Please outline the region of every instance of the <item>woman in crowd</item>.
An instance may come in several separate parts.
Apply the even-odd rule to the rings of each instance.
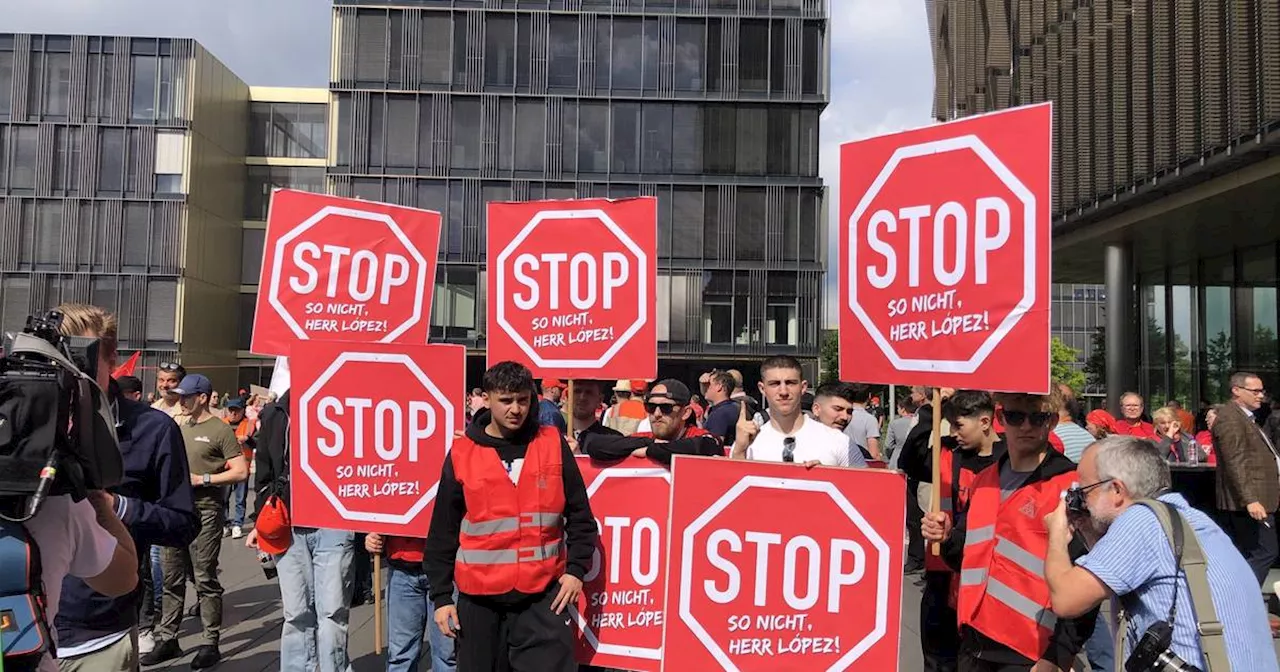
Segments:
[[[1166,460],[1179,463],[1188,461],[1192,451],[1196,451],[1197,462],[1207,457],[1201,454],[1192,435],[1184,431],[1174,411],[1168,407],[1161,407],[1154,411],[1152,417],[1157,439],[1157,446],[1165,456]]]

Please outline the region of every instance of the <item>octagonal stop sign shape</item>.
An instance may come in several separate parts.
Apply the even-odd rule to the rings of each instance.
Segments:
[[[292,480],[293,492],[292,521],[297,525],[387,533],[425,537],[444,459],[458,429],[462,428],[461,411],[455,400],[462,398],[465,350],[460,346],[384,346],[316,343],[299,345],[290,361],[294,394]]]
[[[597,378],[652,377],[656,372],[656,330],[654,322],[656,199],[556,201],[489,204],[490,318],[487,346],[490,364],[506,360],[520,361],[530,367],[538,377],[592,377]]]
[[[792,465],[754,463],[704,466],[678,456],[674,470],[672,529],[672,573],[666,606],[671,617],[664,646],[665,669],[780,670],[896,670],[901,596],[901,529],[906,496],[891,489],[904,486],[900,475],[868,470],[817,469],[810,473]]]
[[[577,458],[600,534],[592,565],[584,578],[583,595],[569,610],[578,627],[576,644],[578,662],[601,667],[642,671],[659,669],[662,650],[666,581],[668,508],[670,492],[670,471],[649,459],[632,457],[612,463],[597,463],[585,457]]]
[[[377,203],[278,189],[272,199],[252,349],[267,354],[287,354],[289,345],[300,340],[422,344],[426,342],[440,228],[439,213]]]
[[[949,384],[974,388],[1033,392],[1047,388],[1049,257],[1048,205],[1049,107],[1037,106],[1009,114],[995,115],[848,144],[842,148],[842,298],[841,331],[850,330],[847,352],[850,369],[859,368],[857,379],[878,382]],[[995,374],[985,380],[970,377],[991,369],[1021,367],[1026,374]],[[996,363],[991,356],[999,350],[1018,352]],[[877,355],[866,362],[868,347]]]

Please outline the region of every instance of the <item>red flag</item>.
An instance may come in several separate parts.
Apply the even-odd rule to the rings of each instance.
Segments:
[[[123,376],[130,376],[134,375],[135,369],[139,361],[140,355],[140,351],[134,353],[127,361],[116,369],[113,373],[113,378],[119,378]]]

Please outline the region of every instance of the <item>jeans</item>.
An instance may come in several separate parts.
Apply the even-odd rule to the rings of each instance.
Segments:
[[[424,629],[428,637],[431,659],[431,672],[456,672],[457,667],[453,640],[442,634],[434,622],[434,607],[429,598],[429,585],[425,574],[402,571],[393,566],[390,569],[386,594],[387,606],[388,639],[387,672],[418,672]]]
[[[1114,641],[1108,619],[1100,613],[1092,636],[1084,643],[1084,650],[1091,669],[1095,672],[1112,672],[1115,668],[1115,660]]]
[[[286,552],[276,557],[281,593],[283,620],[280,653],[281,672],[352,672],[348,654],[348,621],[353,589],[352,557],[354,533],[348,531],[295,527],[292,531],[292,544]]]
[[[246,480],[233,485],[231,489],[230,496],[227,505],[227,517],[230,524],[235,527],[242,527],[244,522],[248,484]]]

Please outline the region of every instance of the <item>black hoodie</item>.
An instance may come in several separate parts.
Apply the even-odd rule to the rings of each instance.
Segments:
[[[466,511],[464,492],[456,477],[450,453],[445,457],[424,553],[423,566],[431,587],[431,599],[435,608],[453,604],[454,566],[459,544],[460,527]],[[567,550],[566,573],[582,579],[590,567],[597,542],[597,526],[591,511],[584,481],[567,442],[561,436],[563,486],[565,495],[564,530]],[[484,431],[490,422],[490,411],[481,409],[466,430],[466,436],[480,447],[495,449],[500,460],[507,464],[523,458],[539,427],[536,414],[531,413],[527,422],[516,435],[509,439],[491,437]],[[482,598],[501,604],[516,604],[539,596],[512,591],[503,595]]]

